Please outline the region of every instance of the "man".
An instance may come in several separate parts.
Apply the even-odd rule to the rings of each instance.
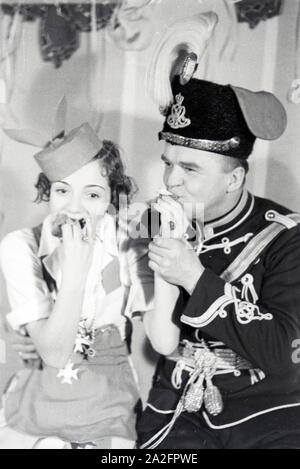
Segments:
[[[202,232],[190,244],[184,236],[176,239],[165,231],[150,244],[149,265],[155,271],[156,283],[165,282],[165,297],[172,297],[174,309],[171,316],[164,307],[145,316],[146,329],[157,330],[158,338],[153,345],[161,354],[147,406],[138,425],[140,448],[300,448],[300,367],[293,358],[295,342],[300,336],[300,216],[269,200],[253,196],[243,187],[248,167],[247,161],[256,138],[271,140],[279,137],[285,129],[286,119],[283,107],[272,94],[264,92],[255,93],[238,87],[220,85],[193,78],[186,84],[177,75],[172,82],[174,101],[168,110],[160,137],[165,143],[162,159],[165,165],[164,182],[171,195],[162,197],[155,207],[161,214],[162,223],[174,231],[184,216],[184,205],[204,205],[204,219],[194,211],[192,225]],[[162,293],[156,287],[156,296]]]

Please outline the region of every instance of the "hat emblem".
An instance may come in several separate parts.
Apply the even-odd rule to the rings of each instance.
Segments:
[[[182,105],[184,98],[181,93],[180,93],[175,96],[176,104],[173,104],[171,108],[171,112],[167,119],[167,122],[170,127],[174,129],[183,128],[188,126],[191,124],[191,120],[185,116],[186,108]]]

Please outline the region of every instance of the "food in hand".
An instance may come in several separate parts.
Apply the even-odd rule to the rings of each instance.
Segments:
[[[154,237],[158,235],[159,235],[160,231],[161,221],[161,215],[153,206],[153,204],[155,204],[161,199],[165,196],[171,197],[175,200],[179,200],[179,197],[164,188],[163,188],[158,191],[158,193],[156,197],[152,199],[147,201],[147,203],[149,207],[149,211],[147,217],[147,224],[149,237],[153,238]]]
[[[86,219],[84,218],[79,219],[75,219],[63,213],[61,213],[57,215],[53,221],[52,226],[51,232],[53,236],[60,238],[62,238],[63,235],[62,230],[62,226],[65,224],[70,223],[74,223],[78,221],[80,225],[80,228],[83,229],[86,223]]]
[[[154,198],[148,201],[148,205],[151,206],[151,204],[159,202],[158,201],[158,200],[165,196],[168,196],[174,199],[174,200],[178,200],[179,198],[180,197],[176,195],[167,190],[168,189],[163,188],[159,190],[158,195]]]

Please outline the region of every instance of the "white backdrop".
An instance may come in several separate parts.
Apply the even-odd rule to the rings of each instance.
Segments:
[[[62,95],[66,95],[69,105],[68,119],[70,127],[78,125],[85,119],[95,124],[100,112],[102,117],[101,136],[120,143],[129,173],[134,176],[140,188],[138,200],[149,199],[162,184],[162,166],[160,160],[161,145],[156,139],[162,120],[155,105],[145,93],[145,72],[149,62],[153,45],[140,52],[123,51],[108,39],[105,31],[99,31],[95,36],[82,32],[80,49],[58,69],[54,69],[53,64],[42,62],[38,44],[38,23],[24,23],[22,39],[17,55],[16,83],[11,106],[20,127],[28,127],[46,131],[50,129],[57,104]],[[291,104],[285,98],[294,75],[296,24],[298,0],[285,0],[282,16],[260,23],[253,31],[245,24],[239,24],[235,30],[225,9],[223,0],[162,0],[156,7],[152,17],[154,37],[160,34],[167,25],[178,18],[213,9],[219,14],[219,21],[215,37],[202,64],[203,78],[222,83],[229,83],[250,88],[254,90],[263,89],[274,92],[282,101],[288,113],[288,128],[285,134],[279,141],[270,143],[258,142],[250,161],[251,172],[248,183],[249,188],[259,195],[269,197],[296,210],[300,207],[300,174],[299,143],[300,105]],[[1,133],[0,138],[1,157],[0,174],[0,210],[4,216],[0,229],[0,236],[11,230],[39,223],[47,208],[33,204],[35,192],[33,187],[38,173],[38,168],[33,159],[34,148],[10,141]],[[140,324],[134,337],[135,349],[134,354],[142,384],[142,394],[146,394],[154,362],[147,360],[144,351],[145,344]],[[17,364],[14,354],[8,349],[6,365],[0,364],[0,389]],[[1,280],[1,312],[8,311],[3,284]],[[220,58],[220,52],[229,33],[229,43],[224,55]]]

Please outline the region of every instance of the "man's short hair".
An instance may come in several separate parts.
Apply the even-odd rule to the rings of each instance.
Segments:
[[[238,158],[230,157],[226,156],[223,160],[223,169],[225,173],[230,172],[239,167],[243,168],[245,172],[245,177],[249,170],[249,164],[247,160]]]

